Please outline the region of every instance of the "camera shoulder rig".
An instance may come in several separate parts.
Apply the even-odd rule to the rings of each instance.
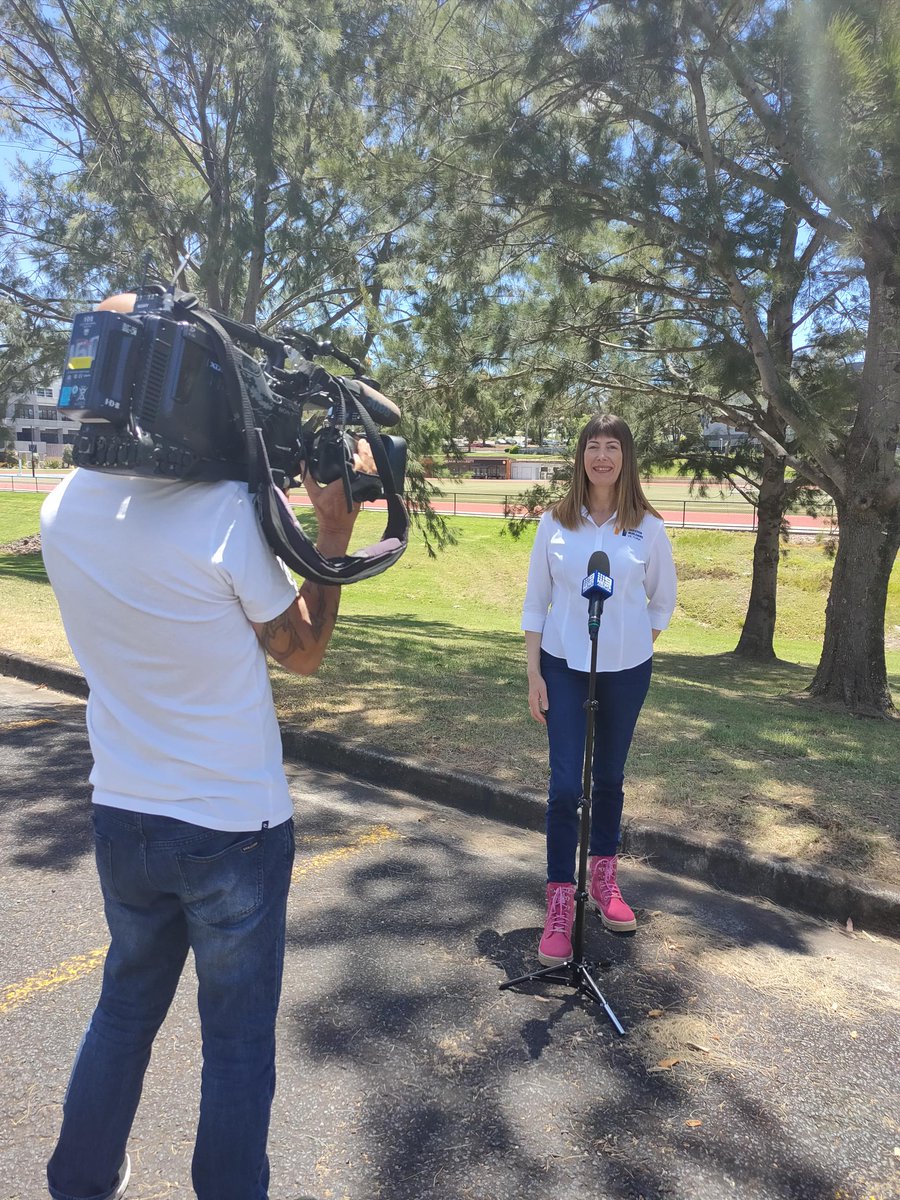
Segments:
[[[262,432],[255,424],[253,412],[232,339],[217,317],[197,304],[194,297],[181,296],[179,302],[193,320],[208,330],[220,347],[226,395],[244,434],[247,456],[247,481],[265,537],[276,554],[292,569],[305,578],[326,585],[340,585],[368,578],[383,572],[400,558],[407,548],[409,521],[407,511],[397,490],[391,467],[378,430],[363,400],[348,387],[342,386],[342,400],[365,431],[376,466],[387,506],[387,524],[379,541],[348,554],[331,558],[324,556],[299,524],[283,491],[275,481]],[[349,506],[350,494],[349,478],[345,476],[344,484]],[[339,376],[332,379],[340,386]]]
[[[58,404],[65,416],[82,420],[72,454],[75,464],[94,470],[205,482],[227,479],[247,481],[266,540],[287,565],[306,578],[329,586],[373,577],[397,561],[407,547],[409,519],[400,494],[405,467],[405,441],[379,433],[377,425],[390,426],[401,420],[398,408],[362,375],[362,366],[327,343],[320,343],[296,330],[287,330],[288,342],[280,341],[253,327],[201,307],[194,295],[154,286],[140,289],[132,307],[76,314]],[[379,542],[333,559],[322,554],[297,521],[282,488],[297,475],[325,484],[341,479],[349,512],[354,501],[385,497],[388,523]],[[378,476],[355,472],[354,451],[359,435],[369,440]],[[356,371],[354,376],[333,375],[310,360],[318,353],[329,353]],[[292,341],[299,340],[305,357],[296,369],[283,370]],[[303,422],[306,405],[326,410],[320,421]],[[264,366],[253,353],[262,351],[267,358]]]

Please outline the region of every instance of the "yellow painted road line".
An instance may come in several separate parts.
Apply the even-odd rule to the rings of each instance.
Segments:
[[[8,1013],[40,995],[45,995],[55,989],[83,978],[103,965],[108,945],[81,955],[74,956],[39,974],[0,989],[0,1014]],[[322,870],[334,863],[370,847],[382,844],[400,838],[400,833],[382,824],[362,834],[351,843],[322,853],[295,865],[292,875],[293,882]]]
[[[74,956],[40,974],[31,977],[19,983],[10,985],[0,990],[0,1013],[6,1013],[11,1011],[38,995],[43,995],[57,988],[73,982],[88,975],[103,964],[108,946],[103,946],[82,955]]]
[[[36,719],[20,721],[8,721],[0,722],[0,731],[12,731],[28,729],[58,724],[58,721],[44,718],[42,719]]]
[[[385,825],[380,825],[356,838],[352,843],[323,852],[295,865],[292,875],[293,883],[342,859],[356,854],[363,849],[397,839],[401,836],[399,832],[391,829]]]

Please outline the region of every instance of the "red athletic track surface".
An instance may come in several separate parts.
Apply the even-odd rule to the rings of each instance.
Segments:
[[[724,513],[700,509],[683,508],[680,504],[677,508],[659,510],[668,526],[678,528],[700,528],[724,530],[752,531],[755,527],[755,513],[751,510]],[[474,516],[503,518],[503,503],[498,501],[483,502],[450,499],[433,501],[434,510],[443,515]],[[0,474],[0,493],[7,491],[48,493],[56,486],[59,477],[36,477]],[[813,534],[834,532],[836,525],[827,515],[812,517],[802,514],[790,514],[786,519],[791,532]],[[298,507],[306,507],[309,503],[299,489],[292,494],[292,502]],[[367,505],[372,510],[384,510],[383,501]]]
[[[755,530],[755,515],[753,511],[727,513],[687,509],[684,513],[680,507],[676,510],[657,508],[667,525],[674,527],[691,527],[712,529],[750,531]],[[437,500],[431,503],[435,511],[442,514],[464,516],[503,517],[503,504],[499,503]],[[789,527],[795,533],[828,533],[836,530],[836,524],[826,516],[812,518],[804,514],[789,514],[786,519]],[[299,507],[307,503],[292,494],[292,502]],[[372,509],[384,509],[383,501],[366,506]]]

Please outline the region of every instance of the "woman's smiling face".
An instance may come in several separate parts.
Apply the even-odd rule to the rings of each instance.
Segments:
[[[589,484],[605,487],[611,487],[615,485],[621,473],[623,464],[623,454],[620,441],[616,438],[606,435],[599,435],[589,439],[586,445],[584,455],[584,468]]]

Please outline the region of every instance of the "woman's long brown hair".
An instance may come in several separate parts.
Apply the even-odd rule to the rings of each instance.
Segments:
[[[623,419],[613,414],[605,413],[592,417],[580,433],[575,452],[572,481],[567,492],[551,509],[553,515],[566,529],[575,530],[584,522],[582,510],[589,507],[589,482],[584,467],[584,459],[587,442],[593,438],[608,437],[618,439],[622,450],[622,469],[615,486],[616,521],[615,533],[639,527],[645,513],[661,517],[647,499],[642,488],[631,430]]]

